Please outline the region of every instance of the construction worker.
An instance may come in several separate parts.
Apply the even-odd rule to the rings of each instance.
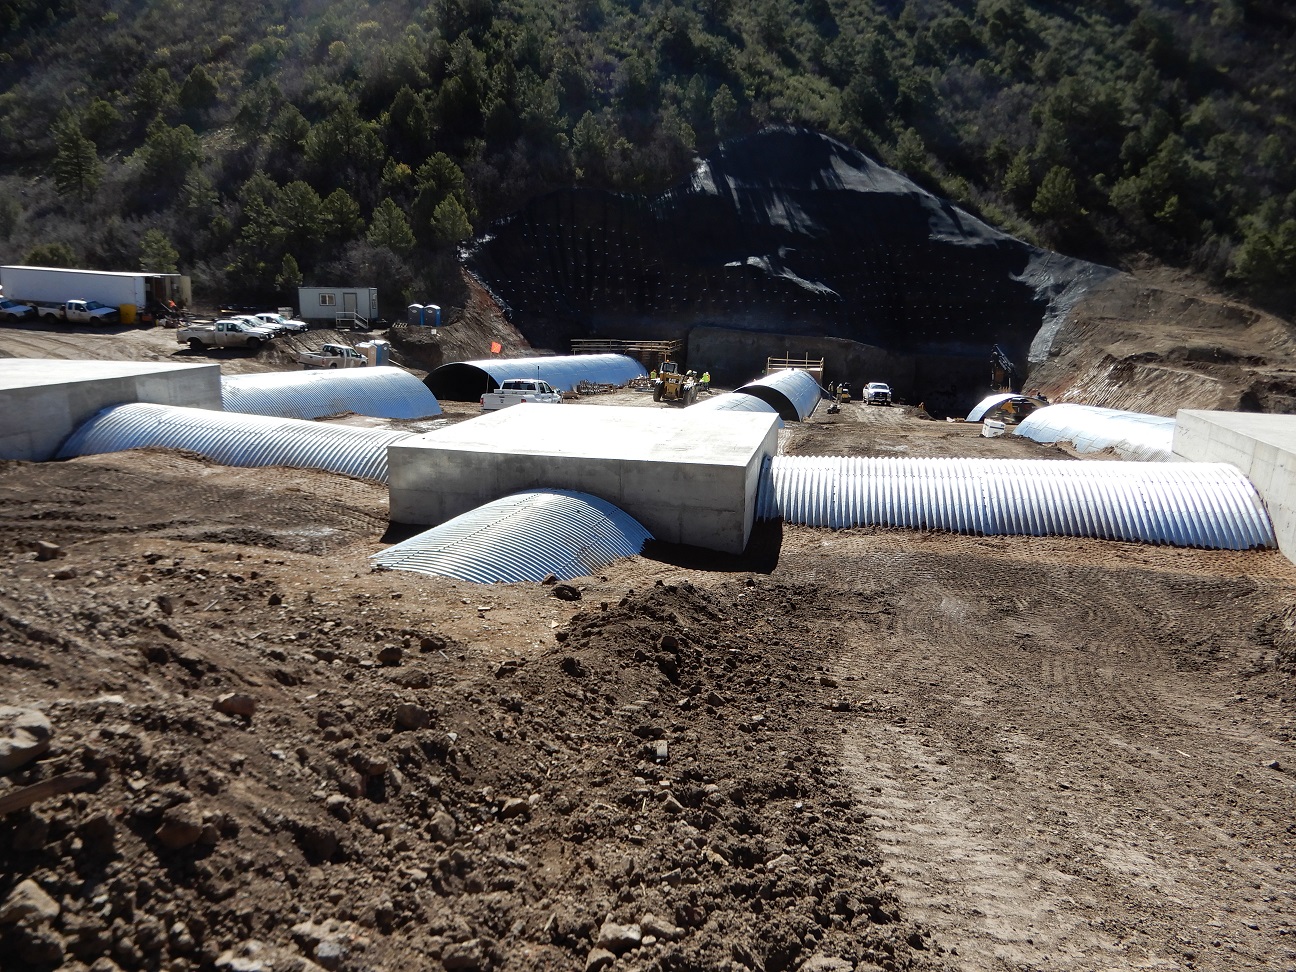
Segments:
[[[649,374],[650,380],[656,380],[658,376],[657,372],[654,368]]]
[[[700,381],[703,388],[705,390],[709,393],[709,388],[711,379],[709,371],[704,371],[701,377]]]

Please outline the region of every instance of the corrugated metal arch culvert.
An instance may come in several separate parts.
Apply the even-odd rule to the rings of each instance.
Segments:
[[[323,470],[381,482],[387,482],[387,446],[413,436],[409,432],[322,424],[314,422],[183,407],[136,403],[108,407],[81,425],[60,448],[58,459],[152,447],[183,449],[201,454],[224,465],[247,467],[282,466]]]
[[[841,528],[873,525],[987,535],[1057,535],[1236,550],[1275,546],[1271,522],[1254,487],[1236,467],[1221,463],[1162,463],[942,458],[777,457],[763,467],[758,500],[758,517],[806,525]]]
[[[226,376],[221,379],[225,411],[287,418],[308,419],[348,413],[395,419],[414,419],[440,415],[442,410],[436,398],[417,376],[396,367],[379,366],[334,370],[279,372]]]
[[[731,392],[705,397],[689,407],[693,411],[742,411],[766,414],[778,414],[777,408],[765,401],[752,395]],[[780,417],[779,426],[783,426],[783,421]]]
[[[804,421],[812,414],[822,395],[822,389],[809,372],[797,369],[786,369],[765,375],[736,389],[733,393],[751,395],[771,405],[785,421]]]
[[[551,573],[561,579],[585,576],[618,559],[637,555],[652,536],[636,519],[606,501],[576,490],[523,490],[479,507],[370,557],[375,567],[413,571],[482,583],[538,581]]]
[[[621,386],[638,377],[647,376],[641,363],[625,355],[615,354],[582,355],[514,358],[497,358],[448,363],[432,371],[424,381],[427,386],[439,399],[453,401],[476,401],[483,393],[496,389],[503,381],[513,378],[538,378],[561,390],[572,391],[581,381]]]
[[[1063,441],[1071,442],[1080,453],[1095,452],[1110,448],[1125,459],[1147,461],[1175,461],[1172,447],[1175,419],[1150,414],[1069,403],[1058,403],[1036,410],[1016,427],[1014,434],[1047,444]]]

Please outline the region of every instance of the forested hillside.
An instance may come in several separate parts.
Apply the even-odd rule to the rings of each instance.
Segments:
[[[1151,257],[1190,268],[1286,314],[1296,311],[1296,11],[1277,0],[1103,0],[1077,5],[1027,0],[783,0],[671,2],[667,0],[456,0],[331,3],[320,1],[0,0],[0,260],[111,268],[183,269],[207,296],[272,299],[299,282],[373,282],[391,303],[440,297],[455,285],[454,246],[541,191],[571,185],[654,191],[687,176],[694,154],[775,121],[804,125],[847,141],[1016,235],[1072,254],[1116,264]]]

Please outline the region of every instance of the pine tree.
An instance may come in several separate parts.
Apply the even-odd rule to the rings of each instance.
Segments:
[[[95,143],[85,136],[78,125],[70,119],[64,119],[56,127],[54,133],[57,152],[52,168],[56,187],[60,195],[73,196],[84,202],[93,197],[102,178],[102,165],[98,157]]]

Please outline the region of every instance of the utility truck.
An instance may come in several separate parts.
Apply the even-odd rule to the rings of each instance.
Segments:
[[[196,324],[177,329],[177,343],[189,345],[193,350],[198,351],[214,347],[239,347],[254,350],[271,340],[275,335],[270,330],[254,327],[243,321],[232,319],[222,319],[210,324]]]
[[[44,303],[36,303],[36,314],[46,322],[55,323],[59,322],[106,325],[119,323],[120,317],[117,307],[109,306],[94,300],[73,299],[58,304]]]
[[[562,394],[544,381],[539,379],[506,379],[495,393],[489,392],[480,397],[481,411],[492,411],[523,403],[547,403],[558,404],[562,402]]]

